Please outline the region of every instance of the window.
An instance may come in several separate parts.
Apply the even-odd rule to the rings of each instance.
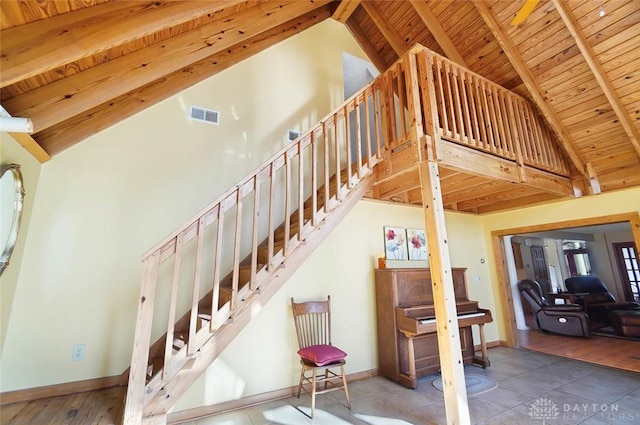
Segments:
[[[571,276],[587,275],[591,274],[591,268],[586,241],[579,241],[563,240],[563,250],[566,262]]]
[[[640,301],[640,269],[637,252],[633,242],[626,242],[624,243],[614,243],[613,246],[616,253],[616,259],[620,271],[624,289],[625,299],[629,301]]]

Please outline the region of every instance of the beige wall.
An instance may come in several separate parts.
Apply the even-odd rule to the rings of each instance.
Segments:
[[[6,133],[0,131],[0,165],[19,164],[21,173],[23,177],[23,184],[25,193],[20,230],[8,268],[0,275],[0,324],[0,359],[2,359],[6,332],[9,325],[13,302],[20,274],[22,261],[24,256],[25,244],[29,228],[35,196],[37,190],[41,166],[39,162]],[[0,246],[0,250],[5,248]]]
[[[37,190],[28,190],[35,198],[22,261],[10,267],[16,281],[10,319],[2,322],[7,326],[1,368],[1,392],[121,374],[130,362],[137,298],[140,286],[142,254],[284,146],[287,128],[305,129],[319,120],[342,101],[342,51],[363,58],[367,58],[342,24],[328,20],[120,123],[63,152],[41,167]],[[187,116],[190,104],[221,111],[221,126],[189,121]],[[86,360],[71,362],[73,344],[86,344]],[[6,300],[3,284],[3,315]]]
[[[333,342],[348,353],[346,371],[351,373],[371,370],[377,368],[377,346],[374,274],[378,256],[384,248],[383,226],[424,228],[422,208],[362,200],[350,213],[245,329],[180,400],[174,410],[178,411],[289,387],[295,385],[299,377],[299,362],[296,354],[297,344],[291,315],[290,298],[298,300],[322,299],[331,294],[334,329]],[[448,235],[452,249],[451,258],[453,267],[467,267],[469,298],[480,301],[481,307],[494,309],[490,283],[488,263],[479,261],[488,255],[481,230],[480,217],[447,212]],[[497,341],[497,329],[494,324],[486,325],[487,340]],[[413,262],[395,262],[399,266],[406,266]]]
[[[219,75],[165,101],[69,149],[42,166],[37,191],[28,189],[36,197],[23,260],[15,281],[16,293],[8,328],[2,363],[2,392],[119,374],[129,366],[141,272],[140,255],[285,145],[286,128],[304,129],[315,123],[342,100],[342,51],[365,57],[342,26],[330,20]],[[350,325],[336,330],[336,341],[343,341],[349,356],[349,373],[376,368],[373,268],[383,247],[382,226],[422,227],[423,214],[419,208],[361,202],[352,214],[267,306],[206,374],[181,402],[182,408],[269,391],[292,385],[299,372],[288,304],[290,296],[300,298],[333,295],[335,320]],[[483,246],[466,249],[483,241],[474,216],[451,215],[456,225],[450,236],[466,247],[451,259],[456,267],[469,264],[474,283],[469,294],[492,308],[492,295],[481,290],[480,282],[489,280],[486,265],[481,265],[478,258],[487,256]],[[190,104],[220,110],[222,124],[218,126],[189,122],[185,117]],[[86,360],[71,362],[72,345],[86,344]],[[256,356],[279,365],[268,374]],[[473,244],[461,243],[473,233]],[[11,146],[25,156],[19,145]],[[331,38],[333,43],[319,42]]]
[[[140,255],[285,145],[286,128],[307,129],[342,100],[342,51],[366,57],[341,24],[327,21],[100,133],[61,154],[41,167],[34,204],[9,321],[3,353],[1,392],[119,374],[129,366],[141,272]],[[349,374],[377,367],[373,275],[379,253],[383,251],[382,226],[423,227],[422,209],[362,200],[322,245],[178,403],[179,410],[266,392],[295,384],[299,372],[288,298],[307,299],[332,295],[336,327],[335,342],[349,352],[347,370]],[[481,217],[447,212],[446,216],[452,266],[467,267],[469,297],[497,313],[495,271],[490,236],[492,230],[593,215],[639,210],[637,190]],[[186,120],[190,104],[220,110],[222,124],[218,127]],[[86,360],[71,362],[73,344],[86,344]],[[496,321],[486,328],[488,341],[499,339]]]

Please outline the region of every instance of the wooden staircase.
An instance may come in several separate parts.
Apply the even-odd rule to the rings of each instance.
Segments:
[[[373,167],[380,161],[381,145],[379,116],[381,107],[376,83],[372,83],[348,100],[339,108],[174,232],[143,256],[144,271],[131,366],[128,372],[128,385],[123,420],[124,424],[147,424],[166,423],[167,412],[179,398],[209,366],[251,319],[251,311],[254,304],[264,305],[374,184]]]
[[[251,306],[265,304],[364,195],[387,200],[413,181],[422,199],[440,184],[432,182],[425,193],[423,179],[410,176],[428,168],[436,180],[438,164],[462,171],[565,195],[571,188],[566,161],[544,124],[523,99],[418,45],[371,83],[174,232],[143,255],[144,269],[130,369],[123,374],[128,377],[123,424],[165,424],[167,412],[251,320]]]

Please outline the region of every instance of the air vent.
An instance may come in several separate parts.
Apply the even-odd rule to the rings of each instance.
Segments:
[[[220,113],[217,111],[207,109],[194,106],[190,106],[190,118],[194,120],[205,122],[212,124],[219,125],[220,119]]]
[[[301,134],[300,131],[289,129],[288,132],[288,140],[291,141],[295,141],[300,135]]]

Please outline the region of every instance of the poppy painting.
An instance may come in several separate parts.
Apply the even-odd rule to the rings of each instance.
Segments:
[[[407,260],[407,245],[405,228],[386,226],[384,228],[385,256],[387,260]]]
[[[427,260],[426,234],[424,230],[420,229],[407,229],[406,234],[407,243],[408,247],[408,254],[409,260]]]

